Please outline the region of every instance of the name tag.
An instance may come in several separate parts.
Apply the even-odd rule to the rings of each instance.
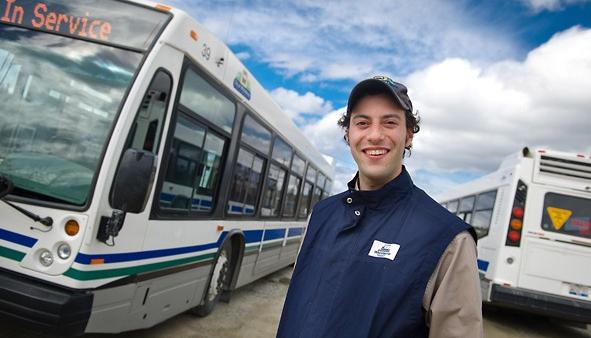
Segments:
[[[390,243],[386,243],[376,240],[374,240],[373,244],[368,254],[370,256],[380,258],[385,258],[389,259],[393,261],[396,256],[400,246],[399,244]]]

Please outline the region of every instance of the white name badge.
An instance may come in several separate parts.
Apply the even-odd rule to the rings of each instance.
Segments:
[[[396,256],[400,246],[399,244],[390,243],[386,243],[376,240],[374,240],[373,244],[368,254],[370,256],[380,258],[385,258],[389,259],[393,261]]]

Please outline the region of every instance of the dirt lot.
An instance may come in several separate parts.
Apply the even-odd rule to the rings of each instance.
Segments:
[[[257,338],[274,337],[278,323],[284,299],[291,274],[291,269],[287,268],[240,289],[234,292],[230,304],[221,303],[209,317],[199,318],[189,314],[182,314],[150,329],[130,332],[117,335],[86,335],[90,338],[122,337],[149,338],[163,337],[220,338],[256,337]],[[492,338],[525,337],[532,338],[545,337],[568,338],[591,338],[591,328],[574,327],[567,324],[541,317],[493,309],[485,311],[485,337]],[[0,337],[48,337],[24,331],[19,327],[5,320],[0,320]]]

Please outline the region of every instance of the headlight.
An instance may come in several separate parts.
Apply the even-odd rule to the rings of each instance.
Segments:
[[[39,259],[40,259],[40,263],[45,266],[50,266],[53,262],[53,257],[52,253],[48,250],[44,249],[40,254]]]
[[[69,245],[65,243],[64,243],[60,245],[57,250],[58,257],[64,260],[68,259],[70,257],[71,253],[71,249]]]

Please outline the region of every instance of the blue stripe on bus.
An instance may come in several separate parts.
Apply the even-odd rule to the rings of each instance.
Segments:
[[[266,229],[264,233],[264,241],[265,241],[282,238],[285,236],[286,229]]]
[[[223,232],[217,242],[199,245],[183,247],[163,249],[146,251],[108,254],[90,254],[78,253],[75,259],[75,262],[81,264],[90,264],[92,259],[104,259],[104,263],[113,263],[147,259],[154,258],[177,255],[201,251],[219,247],[227,234],[227,232]],[[263,235],[263,230],[246,230],[244,233],[246,243],[250,243],[261,242]],[[285,233],[285,228],[281,230]]]
[[[37,241],[37,239],[23,235],[17,233],[2,229],[0,229],[0,239],[1,239],[18,244],[28,247],[33,247]]]
[[[479,259],[477,259],[477,263],[478,269],[483,271],[486,272],[488,268],[490,262]]]
[[[244,231],[245,239],[245,240],[247,244],[250,243],[261,242],[263,235],[263,230],[250,230],[248,231]]]
[[[301,228],[290,228],[288,231],[288,237],[292,237],[302,235],[304,231],[304,227],[299,227]]]

